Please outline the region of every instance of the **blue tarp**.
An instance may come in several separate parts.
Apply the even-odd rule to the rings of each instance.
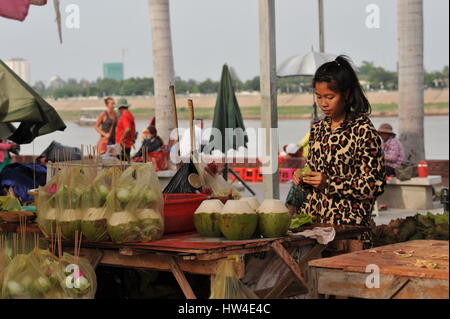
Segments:
[[[30,190],[46,184],[47,169],[45,165],[37,164],[26,164],[14,163],[6,166],[0,174],[0,187],[12,187],[16,195],[22,203],[26,202],[30,202],[34,200],[33,196],[26,193]]]

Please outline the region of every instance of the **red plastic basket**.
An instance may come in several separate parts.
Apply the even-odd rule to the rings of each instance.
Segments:
[[[174,233],[191,231],[195,229],[193,218],[194,212],[200,205],[202,201],[208,198],[208,195],[202,194],[196,194],[164,194],[164,233]]]

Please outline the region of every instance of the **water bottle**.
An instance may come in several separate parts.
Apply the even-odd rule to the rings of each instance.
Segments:
[[[426,162],[422,160],[418,164],[418,177],[420,178],[424,178],[428,177],[428,166]]]

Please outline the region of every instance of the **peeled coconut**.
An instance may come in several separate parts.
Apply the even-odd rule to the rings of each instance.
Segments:
[[[63,238],[67,240],[75,240],[75,231],[81,231],[81,227],[82,211],[81,209],[64,209],[61,214],[57,221],[61,229],[61,233]]]
[[[269,238],[276,237],[280,237],[285,235],[289,227],[291,219],[291,216],[287,207],[283,204],[281,200],[267,199],[263,201],[263,202],[257,210],[258,218],[258,232],[264,237]]]
[[[125,211],[119,212],[114,212],[111,216],[108,222],[107,227],[108,233],[113,242],[119,244],[130,242],[136,242],[140,240],[140,224],[138,219],[134,215],[129,212]]]
[[[194,224],[196,229],[200,235],[207,237],[220,237],[222,234],[219,225],[219,216],[224,206],[220,200],[216,199],[210,200],[204,200],[194,213]]]
[[[256,211],[260,204],[257,198],[255,197],[243,197],[239,199],[242,200],[244,200],[248,202],[249,206]]]
[[[228,200],[224,206],[220,215],[219,216],[219,226],[222,233],[228,240],[243,240],[252,238],[257,227],[258,221],[258,217],[256,213],[246,201],[236,200]]]
[[[85,214],[81,222],[81,231],[88,241],[96,242],[101,241],[108,241],[109,237],[107,231],[107,210],[103,207],[93,207],[86,209]]]
[[[159,239],[162,235],[164,231],[164,224],[162,216],[157,212],[153,209],[142,209],[137,212],[136,216],[139,222],[140,228],[140,239],[142,242],[146,242]]]

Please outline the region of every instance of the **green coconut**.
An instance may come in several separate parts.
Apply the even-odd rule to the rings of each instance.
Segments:
[[[111,239],[115,243],[120,244],[130,242],[137,242],[141,240],[140,235],[141,229],[139,220],[135,216],[129,212],[125,211],[117,212],[112,214],[108,222],[107,227],[108,233]]]
[[[262,236],[267,238],[280,237],[285,235],[289,227],[291,219],[291,216],[286,206],[279,200],[264,200],[260,206],[257,211],[258,217],[258,231]]]
[[[142,209],[143,208],[154,208],[158,202],[159,198],[158,194],[153,190],[151,189],[144,189],[137,187],[136,187],[132,190],[131,195],[131,199],[136,202],[138,208]]]
[[[81,231],[88,241],[96,242],[103,241],[109,241],[109,236],[107,230],[107,210],[101,207],[97,208],[92,207],[87,209],[83,218],[81,222]]]
[[[223,208],[223,204],[220,200],[214,199],[216,200],[204,200],[194,213],[194,224],[197,231],[200,235],[207,237],[218,237],[222,236],[219,225],[219,216]]]
[[[258,222],[258,216],[254,210],[249,205],[246,201],[234,200],[228,200],[224,206],[220,215],[219,216],[219,227],[223,235],[230,240],[243,240],[252,238],[256,230]]]
[[[64,209],[57,221],[58,225],[61,229],[61,233],[63,238],[67,240],[75,240],[75,231],[81,231],[81,227],[82,211],[81,209]]]
[[[164,225],[162,216],[153,209],[142,209],[137,212],[136,216],[139,222],[141,233],[141,241],[146,242],[159,239],[162,235],[164,231]]]

